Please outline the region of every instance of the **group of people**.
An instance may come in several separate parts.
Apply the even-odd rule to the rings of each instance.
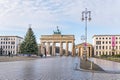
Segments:
[[[13,57],[13,54],[10,52],[7,53],[9,54],[5,54],[2,52],[0,52],[0,56],[6,56]]]

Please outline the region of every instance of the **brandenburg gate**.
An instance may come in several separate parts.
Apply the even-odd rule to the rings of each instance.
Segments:
[[[44,54],[46,50],[47,55],[50,55],[50,46],[52,47],[52,54],[51,55],[55,56],[56,54],[56,43],[60,43],[59,52],[60,55],[63,55],[63,43],[66,43],[65,55],[67,56],[69,51],[69,45],[67,44],[72,43],[72,51],[71,55],[74,56],[75,54],[75,42],[74,44],[75,39],[74,35],[61,35],[61,33],[58,28],[57,26],[57,31],[53,33],[55,34],[51,35],[41,35],[40,42],[41,40],[41,45],[40,50],[42,54]],[[49,44],[53,44],[51,45]]]

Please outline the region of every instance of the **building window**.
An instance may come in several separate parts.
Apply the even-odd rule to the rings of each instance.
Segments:
[[[97,37],[96,39],[98,39]]]
[[[104,38],[103,37],[103,39],[104,39]]]
[[[107,37],[106,39],[108,39]]]
[[[109,41],[109,44],[111,44],[111,41]]]
[[[116,43],[117,45],[117,40]]]
[[[96,49],[98,49],[98,46],[96,46]]]
[[[96,41],[96,43],[97,45],[101,44],[101,41]]]
[[[101,51],[99,51],[99,55],[101,55]]]
[[[104,41],[101,43],[104,44]]]
[[[100,37],[99,39],[101,39]]]
[[[101,49],[101,46],[99,46],[99,49]]]
[[[108,38],[111,39],[111,37]]]
[[[106,43],[107,44],[108,44],[107,40]]]
[[[96,51],[96,55],[98,55],[98,51]]]
[[[14,40],[13,42],[12,40],[11,44],[15,44]]]

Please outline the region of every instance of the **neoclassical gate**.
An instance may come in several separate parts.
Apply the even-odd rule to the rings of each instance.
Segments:
[[[75,45],[74,40],[75,42],[74,35],[64,35],[58,34],[54,34],[52,35],[41,35],[41,39],[40,37],[41,43],[41,51],[40,49],[41,53],[45,53],[44,49],[45,50],[44,48],[46,48],[47,55],[48,54],[50,54],[50,44],[52,44],[52,54],[53,56],[57,53],[55,52],[56,44],[57,43],[61,44],[60,45],[59,49],[60,47],[59,51],[60,49],[60,55],[63,55],[63,43],[65,43],[66,44],[65,55],[68,55],[69,45],[67,44],[72,43],[72,54],[74,57],[75,49]]]
[[[70,55],[74,56],[75,54],[75,42],[74,44],[75,39],[74,35],[61,35],[61,33],[57,27],[57,31],[53,33],[55,34],[51,35],[41,35],[40,42],[41,40],[41,45],[40,50],[41,52],[39,53],[43,53],[41,54],[45,53],[45,49],[48,55],[50,54],[50,46],[52,46],[52,54],[53,56],[56,55],[56,50],[55,52],[56,47],[56,43],[59,43],[60,45],[59,49],[60,55],[63,55],[63,43],[65,43],[66,44],[65,55],[68,55],[69,49],[68,50],[69,46],[68,44],[71,43],[72,45],[71,49],[72,47],[72,54]],[[53,45],[50,45],[51,44]]]

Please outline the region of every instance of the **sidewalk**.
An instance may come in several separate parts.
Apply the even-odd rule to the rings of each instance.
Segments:
[[[98,65],[103,69],[108,72],[117,72],[118,73],[119,72],[120,74],[120,63],[106,60],[94,58],[89,59],[94,62],[94,63]]]

